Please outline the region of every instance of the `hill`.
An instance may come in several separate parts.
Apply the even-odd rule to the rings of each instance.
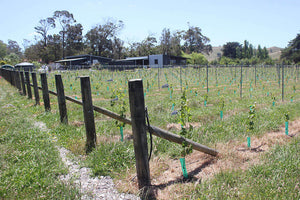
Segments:
[[[205,54],[204,55],[209,62],[217,59],[221,57],[222,53],[222,46],[217,46],[219,47],[212,47],[212,51],[209,55]],[[281,52],[283,49],[284,48],[274,47],[269,47],[271,48],[267,48],[268,52],[269,52],[269,56],[274,60],[275,59],[279,59],[281,54]]]

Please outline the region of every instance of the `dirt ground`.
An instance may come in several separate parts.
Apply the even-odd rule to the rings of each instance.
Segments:
[[[279,131],[273,132],[269,132],[260,137],[251,137],[251,147],[247,147],[247,140],[245,137],[245,142],[241,142],[232,140],[226,143],[218,143],[214,148],[220,152],[218,156],[215,157],[196,151],[186,157],[186,166],[188,174],[191,178],[185,183],[191,186],[199,184],[202,180],[206,180],[213,177],[216,174],[222,171],[231,170],[236,170],[240,169],[245,170],[255,164],[259,164],[261,156],[267,152],[276,145],[282,145],[288,143],[292,137],[298,137],[300,134],[300,118],[292,122],[289,122],[289,135],[285,135],[285,129],[284,125],[280,127]],[[181,183],[185,181],[183,179],[181,165],[178,159],[163,158],[155,157],[150,162],[150,169],[151,183],[157,199],[169,199],[170,196],[177,197],[181,197],[183,187],[179,187],[177,183]],[[135,171],[128,171],[126,178],[116,182],[117,187],[124,192],[137,193],[138,189],[137,180]]]

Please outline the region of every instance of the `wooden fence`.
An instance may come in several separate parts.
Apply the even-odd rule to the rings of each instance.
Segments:
[[[119,121],[123,122],[132,126],[134,148],[136,163],[136,168],[139,188],[141,191],[141,197],[144,198],[149,194],[149,189],[151,185],[148,158],[147,131],[154,135],[179,144],[186,142],[194,148],[192,149],[214,156],[218,156],[218,151],[210,148],[206,146],[154,126],[147,126],[145,116],[145,105],[144,98],[143,83],[141,79],[135,79],[129,80],[128,85],[130,110],[131,114],[131,119],[121,117],[121,116],[104,108],[93,105],[91,93],[90,78],[87,76],[80,77],[82,98],[82,101],[64,95],[64,88],[61,76],[60,74],[55,75],[56,88],[57,92],[49,91],[48,89],[47,76],[44,72],[40,74],[41,80],[41,87],[38,86],[35,72],[25,72],[25,79],[23,71],[13,71],[4,69],[0,69],[0,75],[12,85],[17,88],[21,95],[27,95],[30,100],[32,97],[31,86],[33,88],[36,105],[40,104],[39,90],[42,91],[45,110],[46,112],[51,110],[49,94],[57,96],[58,100],[58,105],[60,116],[60,121],[67,124],[68,122],[66,100],[70,101],[82,106],[83,110],[86,133],[86,152],[89,153],[96,147],[96,135],[94,117],[94,111],[103,114]],[[30,73],[32,78],[32,85],[30,81]]]

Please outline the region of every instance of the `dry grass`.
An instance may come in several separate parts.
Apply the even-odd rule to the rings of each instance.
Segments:
[[[200,152],[195,151],[186,157],[186,167],[190,177],[188,180],[184,180],[182,174],[181,167],[179,159],[163,158],[154,157],[150,162],[151,182],[156,195],[157,199],[170,199],[170,195],[175,198],[188,198],[185,195],[200,182],[211,178],[216,174],[222,171],[233,170],[246,170],[251,166],[260,163],[261,157],[263,155],[276,145],[282,145],[288,143],[292,137],[298,137],[300,134],[300,119],[299,119],[289,123],[289,136],[285,135],[284,126],[281,126],[279,131],[275,132],[269,132],[260,137],[251,137],[251,148],[247,147],[247,139],[242,143],[236,140],[232,140],[226,143],[218,143],[215,148],[221,153],[217,157],[213,157]],[[138,188],[135,169],[128,170],[125,177],[116,183],[117,187],[124,192],[138,193]]]

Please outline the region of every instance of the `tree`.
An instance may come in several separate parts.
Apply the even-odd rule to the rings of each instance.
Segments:
[[[160,39],[160,43],[161,53],[165,55],[170,55],[171,51],[171,34],[169,29],[164,28],[162,31]]]
[[[181,41],[183,37],[183,32],[185,31],[176,31],[172,36],[170,41],[170,45],[171,51],[170,49],[170,54],[176,56],[181,56],[182,49],[181,45]]]
[[[79,52],[83,51],[83,39],[82,32],[83,28],[81,24],[79,22],[78,24],[72,25],[67,25],[66,34],[66,39],[65,37],[66,43],[66,55],[68,56],[73,55]]]
[[[39,33],[42,37],[44,42],[44,47],[48,46],[47,45],[47,35],[48,31],[52,28],[55,28],[55,22],[54,18],[50,17],[49,18],[43,19],[42,19],[39,21],[40,25],[33,28],[37,31],[35,32]]]
[[[124,42],[120,39],[116,37],[114,37],[112,41],[112,51],[113,59],[120,59],[124,56],[123,55]]]
[[[284,59],[290,60],[294,62],[295,63],[299,63],[300,61],[300,34],[298,33],[296,37],[294,39],[290,41],[288,45],[282,52],[281,58]]]
[[[200,53],[193,52],[192,54],[188,54],[184,53],[182,56],[187,58],[187,64],[188,64],[197,65],[195,64],[203,65],[208,64],[208,62],[204,55]]]
[[[107,21],[106,23],[102,25],[100,24],[88,31],[86,35],[85,34],[87,44],[90,48],[93,54],[100,56],[111,56],[112,54],[112,40],[119,32],[124,26],[123,21],[119,21],[116,23],[112,21]]]
[[[189,29],[184,33],[183,37],[185,41],[184,44],[184,50],[186,53],[190,53],[194,52],[201,53],[203,52],[209,54],[212,50],[212,46],[208,44],[210,41],[210,39],[202,34],[202,30],[198,27],[194,27],[189,25]]]
[[[7,46],[1,39],[0,42],[0,58],[2,61],[7,54]]]
[[[62,29],[63,30],[59,33],[62,35],[62,56],[64,59],[65,55],[65,38],[66,32],[68,25],[70,25],[76,21],[73,16],[73,14],[68,12],[69,11],[64,10],[60,11],[55,11],[54,14],[53,18],[57,21],[57,19]]]
[[[19,58],[22,54],[21,49],[17,42],[12,40],[8,40],[7,50],[8,54],[13,53],[19,56]]]
[[[227,42],[224,46],[223,44],[222,53],[223,51],[223,56],[230,58],[234,58],[232,59],[238,58],[238,56],[240,56],[239,52],[238,52],[242,47],[242,45],[240,43],[236,42]]]

